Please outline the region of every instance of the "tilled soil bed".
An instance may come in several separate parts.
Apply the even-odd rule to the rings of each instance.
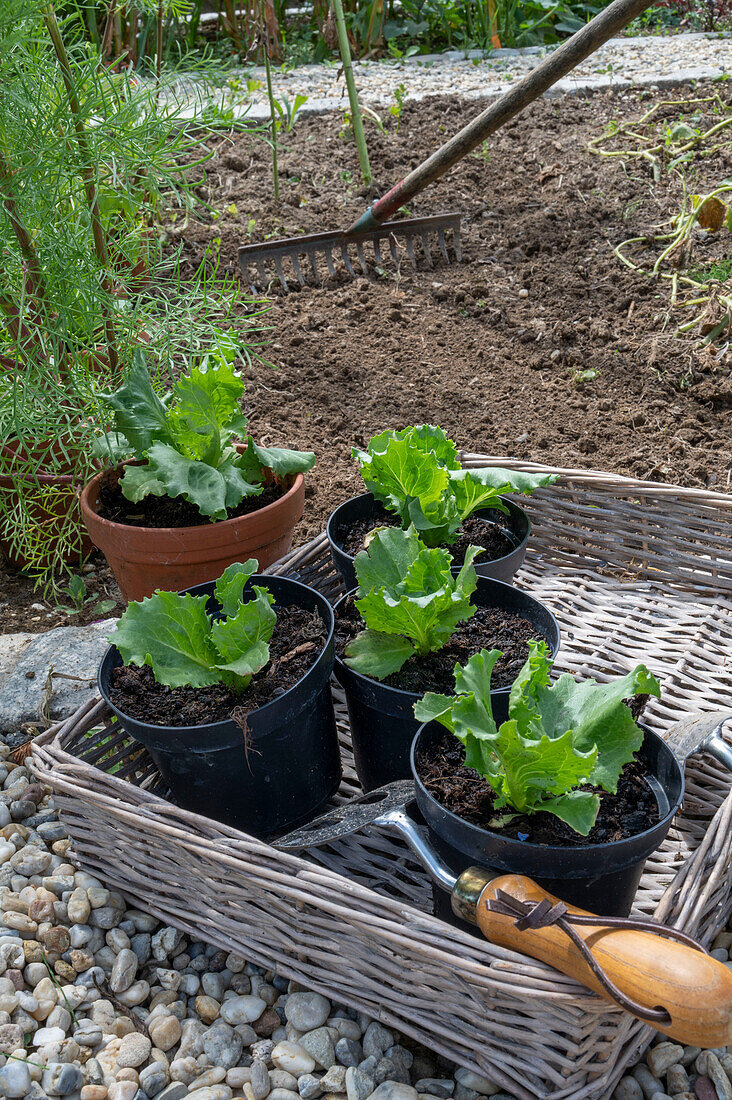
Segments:
[[[412,216],[462,210],[464,263],[414,272],[406,259],[398,273],[318,288],[295,289],[287,297],[274,289],[268,314],[271,367],[256,362],[246,368],[245,410],[260,442],[315,450],[318,464],[306,477],[306,511],[294,534],[296,545],[320,532],[333,506],[364,488],[349,450],[382,429],[426,421],[439,422],[461,447],[567,466],[608,469],[626,475],[727,491],[732,473],[732,385],[729,353],[716,357],[690,337],[674,337],[678,315],[667,321],[671,288],[625,269],[611,251],[622,240],[646,233],[680,209],[681,183],[664,170],[656,183],[649,166],[590,155],[586,144],[611,122],[637,118],[660,99],[731,93],[724,83],[699,83],[660,93],[643,91],[541,100],[409,205]],[[399,123],[384,110],[385,134],[365,123],[375,183],[370,192],[360,187],[356,150],[338,113],[299,120],[292,132],[280,134],[280,205],[273,202],[269,152],[262,140],[241,134],[219,142],[197,190],[217,218],[170,228],[170,246],[182,248],[184,270],[192,273],[208,252],[220,253],[221,267],[237,273],[237,247],[249,241],[347,227],[366,206],[473,116],[482,104],[440,97],[406,104]],[[67,621],[57,614],[34,622],[32,587],[0,575],[0,603],[12,594],[12,602],[0,611],[0,630],[39,629]],[[722,149],[693,165],[689,180],[700,193],[732,174],[732,151]],[[724,255],[728,235],[715,244],[695,243],[698,263]]]
[[[680,183],[666,174],[655,184],[649,167],[592,156],[585,147],[611,121],[638,117],[658,99],[731,93],[724,84],[700,84],[662,93],[640,92],[542,100],[409,205],[412,216],[462,210],[464,263],[415,273],[406,259],[397,275],[273,294],[271,368],[257,364],[247,369],[246,409],[258,438],[316,450],[318,464],[308,476],[306,515],[295,533],[300,541],[319,532],[335,504],[363,488],[349,449],[382,429],[426,421],[439,422],[462,447],[555,464],[608,469],[632,476],[725,490],[732,462],[732,389],[727,358],[716,362],[691,339],[676,340],[674,321],[664,326],[670,290],[622,267],[611,250],[619,241],[646,232],[679,209]],[[375,187],[361,189],[355,146],[341,135],[343,123],[339,113],[301,120],[280,142],[280,205],[273,204],[268,150],[247,136],[237,136],[208,166],[201,193],[221,216],[210,225],[189,225],[181,239],[191,271],[213,243],[226,267],[236,270],[239,243],[346,227],[367,205],[480,110],[480,103],[440,98],[406,104],[399,125],[383,111],[387,134],[366,123]],[[732,174],[732,153],[724,150],[701,161],[692,185],[699,190]],[[586,370],[598,372],[591,381],[579,377]]]

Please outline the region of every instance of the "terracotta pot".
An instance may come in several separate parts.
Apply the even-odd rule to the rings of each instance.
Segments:
[[[146,528],[117,523],[101,518],[96,511],[103,473],[99,474],[84,488],[81,498],[82,515],[92,541],[104,554],[126,601],[139,600],[159,589],[178,591],[218,578],[229,564],[251,558],[257,559],[260,572],[288,552],[291,547],[294,527],[302,515],[304,506],[304,479],[302,473],[286,479],[287,492],[275,502],[245,516],[184,528]]]
[[[32,563],[42,569],[53,561],[70,513],[78,508],[79,483],[73,474],[44,471],[44,463],[52,452],[61,455],[57,443],[41,444],[30,450],[23,449],[19,441],[15,440],[2,445],[3,459],[11,461],[12,473],[0,473],[0,513],[14,510],[19,502],[18,485],[24,486],[31,493],[35,488],[60,490],[47,507],[41,502],[31,502],[29,509],[30,515],[39,526],[44,527],[48,544],[48,554]],[[0,536],[0,548],[12,568],[25,569],[29,563],[23,555],[11,550],[10,542]],[[71,561],[80,556],[84,556],[91,552],[93,545],[90,539],[84,534],[78,549],[66,555],[64,561]]]

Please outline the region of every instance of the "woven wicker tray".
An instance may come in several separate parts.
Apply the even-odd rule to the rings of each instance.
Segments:
[[[467,1067],[484,1072],[521,1100],[608,1097],[624,1068],[652,1038],[650,1029],[550,968],[451,927],[433,916],[431,890],[424,874],[400,841],[380,832],[359,834],[300,859],[166,802],[161,780],[145,750],[128,740],[98,701],[37,739],[30,764],[37,777],[53,789],[78,862],[164,920],[368,1013]],[[631,480],[595,472],[559,470],[560,483],[536,493],[527,504],[534,526],[527,562],[516,580],[553,609],[563,630],[559,666],[602,679],[627,671],[642,659],[662,680],[663,700],[652,700],[644,719],[661,734],[686,713],[732,709],[732,497]],[[666,842],[647,862],[635,908],[710,941],[732,913],[732,777],[711,759],[696,757],[687,765],[687,797]],[[323,536],[272,567],[272,573],[293,571],[332,598],[343,591]],[[357,792],[343,697],[335,690],[345,774],[340,801]],[[547,467],[478,455],[463,455],[465,465],[500,465],[533,470]]]

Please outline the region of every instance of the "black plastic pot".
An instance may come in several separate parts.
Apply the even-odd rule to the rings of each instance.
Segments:
[[[421,698],[420,694],[394,688],[356,672],[336,655],[335,675],[345,692],[357,773],[363,789],[369,791],[385,783],[410,777],[409,747],[420,725],[413,712],[414,703]],[[560,643],[559,625],[550,610],[527,593],[508,584],[484,577],[478,577],[478,584],[471,602],[480,607],[495,607],[520,614],[546,637],[553,657],[557,654]],[[493,713],[499,723],[507,718],[510,686],[491,691]],[[346,600],[345,595],[335,606],[336,616]]]
[[[341,765],[329,682],[334,660],[334,614],[327,600],[314,590],[287,577],[253,576],[246,589],[255,583],[266,585],[275,598],[275,608],[294,605],[319,612],[327,628],[327,641],[315,664],[301,680],[280,697],[248,713],[246,741],[241,727],[231,719],[192,727],[166,727],[143,723],[117,710],[108,697],[112,669],[122,663],[119,652],[111,645],[101,663],[98,680],[100,692],[128,733],[147,748],[178,804],[187,810],[218,820],[258,837],[268,837],[290,829],[316,815],[340,785]],[[211,596],[210,612],[219,608],[213,597],[214,582],[188,588],[190,594]]]
[[[643,832],[622,840],[600,845],[580,844],[574,847],[559,847],[521,842],[467,822],[443,807],[425,788],[419,776],[417,761],[424,748],[452,735],[435,721],[421,726],[411,748],[411,768],[414,779],[417,805],[430,830],[434,846],[457,875],[473,864],[504,872],[527,875],[563,900],[604,916],[626,916],[630,911],[647,857],[660,846],[683,799],[684,789],[683,769],[671,749],[653,732],[644,728],[644,741],[638,756],[649,768],[648,781],[658,801],[660,817],[658,823]],[[444,919],[468,927],[452,915],[449,899],[443,891],[435,891],[436,912]]]
[[[508,508],[508,515],[494,509],[478,510],[475,515],[499,526],[514,544],[514,550],[495,560],[475,563],[476,572],[482,576],[506,582],[510,581],[523,563],[531,530],[531,524],[527,513],[509,498],[501,496],[501,500]],[[348,591],[357,586],[353,557],[343,549],[342,541],[346,533],[355,522],[371,516],[376,517],[378,506],[372,493],[365,493],[348,500],[335,509],[329,518],[326,529],[334,564],[342,576]]]

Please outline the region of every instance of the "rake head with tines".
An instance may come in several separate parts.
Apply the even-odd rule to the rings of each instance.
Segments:
[[[391,221],[361,233],[338,231],[294,237],[268,243],[241,246],[238,252],[240,267],[253,292],[267,289],[277,278],[285,291],[289,290],[288,280],[319,285],[325,271],[334,279],[344,272],[350,279],[361,273],[368,278],[374,269],[384,269],[391,265],[398,268],[405,253],[415,270],[422,264],[431,269],[439,256],[447,263],[461,260],[460,214],[453,213],[420,218]]]

